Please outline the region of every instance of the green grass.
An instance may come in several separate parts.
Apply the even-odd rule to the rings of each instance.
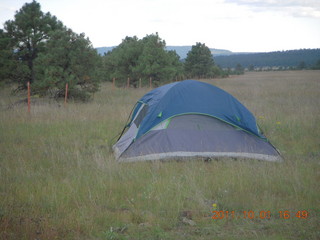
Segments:
[[[225,79],[205,80],[233,94],[253,112],[266,135],[279,148],[285,160],[282,164],[250,160],[219,159],[208,163],[203,161],[118,163],[114,159],[111,148],[123,126],[134,103],[150,89],[112,89],[110,84],[104,84],[91,103],[83,104],[70,102],[66,107],[53,101],[35,99],[29,115],[25,104],[18,104],[8,110],[6,106],[22,98],[11,96],[8,89],[0,90],[0,203],[0,239],[320,239],[320,191],[319,187],[320,177],[320,97],[320,71],[295,71],[291,72],[273,72],[251,73]],[[212,219],[213,203],[217,203],[217,210],[235,211],[236,218]],[[271,211],[271,219],[242,219],[243,211],[251,211],[257,216],[262,211]],[[280,218],[279,211],[287,211],[294,213],[302,209],[309,212],[308,219],[300,219],[291,214],[289,219]],[[196,225],[192,226],[182,222],[182,215],[187,212]]]

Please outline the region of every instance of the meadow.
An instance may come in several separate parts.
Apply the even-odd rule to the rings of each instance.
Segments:
[[[282,72],[250,72],[243,75],[220,79],[204,80],[229,92],[247,107],[256,117],[265,134],[281,153],[284,161],[279,163],[250,160],[220,159],[209,162],[202,161],[117,163],[111,149],[123,127],[135,102],[149,90],[148,88],[136,89],[113,89],[110,83],[104,83],[92,101],[85,104],[70,101],[67,105],[52,100],[32,99],[31,113],[27,112],[26,103],[12,104],[22,99],[24,95],[12,96],[9,87],[1,87],[0,96],[0,239],[145,239],[320,239],[320,71],[286,71]]]

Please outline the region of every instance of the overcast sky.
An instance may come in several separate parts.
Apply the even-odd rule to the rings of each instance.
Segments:
[[[127,36],[135,36],[142,38],[148,34],[158,32],[160,37],[165,40],[167,45],[193,45],[197,42],[205,43],[208,47],[229,50],[236,52],[254,52],[277,51],[306,48],[320,48],[320,0],[38,0],[44,13],[49,12],[60,20],[68,27],[78,33],[84,32],[91,41],[94,47],[111,46],[116,46]],[[0,19],[1,29],[6,20],[13,19],[15,12],[21,8],[25,2],[31,2],[31,0],[0,0]]]

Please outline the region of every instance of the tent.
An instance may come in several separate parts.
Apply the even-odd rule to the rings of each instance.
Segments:
[[[152,90],[142,97],[136,104],[125,128],[126,132],[120,136],[113,148],[115,156],[120,162],[127,162],[151,160],[183,159],[228,157],[235,158],[247,158],[271,161],[281,161],[281,157],[277,150],[261,132],[252,113],[233,96],[221,89],[210,84],[193,80],[186,80],[165,85]]]

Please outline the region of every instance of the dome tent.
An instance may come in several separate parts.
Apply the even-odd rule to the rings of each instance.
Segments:
[[[118,161],[129,162],[133,161],[156,160],[202,157],[208,158],[223,157],[248,158],[271,161],[282,161],[279,153],[275,148],[260,131],[252,113],[230,94],[219,88],[209,84],[193,80],[186,80],[165,85],[154,89],[145,95],[137,102],[132,114],[130,122],[126,125],[127,131],[121,136],[113,147],[114,153]]]

